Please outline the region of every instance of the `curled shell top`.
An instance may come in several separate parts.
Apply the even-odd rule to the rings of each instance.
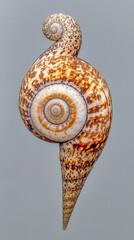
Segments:
[[[112,106],[110,93],[107,85],[104,79],[96,69],[86,62],[77,57],[82,41],[82,34],[79,26],[73,18],[68,15],[60,13],[49,16],[43,24],[43,32],[47,38],[56,42],[40,56],[33,64],[23,80],[20,92],[19,102],[20,112],[24,123],[29,130],[37,137],[45,141],[60,143],[60,157],[62,177],[63,195],[63,229],[66,229],[67,225],[76,202],[86,179],[96,161],[101,153],[109,134],[112,116]]]

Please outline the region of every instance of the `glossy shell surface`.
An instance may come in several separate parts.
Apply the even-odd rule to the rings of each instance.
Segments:
[[[60,157],[62,177],[63,195],[63,228],[66,228],[74,207],[85,181],[95,162],[100,155],[108,137],[111,124],[112,114],[112,105],[111,96],[107,85],[104,79],[97,70],[88,63],[78,58],[77,55],[81,45],[81,33],[79,25],[68,15],[59,13],[52,15],[43,23],[43,31],[49,39],[57,41],[37,59],[28,72],[23,80],[20,92],[19,102],[21,115],[24,123],[29,130],[37,137],[45,141],[60,143]]]

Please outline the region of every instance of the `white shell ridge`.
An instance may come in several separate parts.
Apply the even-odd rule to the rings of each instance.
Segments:
[[[85,125],[87,118],[87,106],[84,98],[77,89],[69,85],[61,83],[52,84],[45,87],[38,92],[32,102],[31,107],[31,117],[33,124],[37,130],[39,132],[47,138],[53,141],[58,142],[64,142],[74,138],[79,134]]]

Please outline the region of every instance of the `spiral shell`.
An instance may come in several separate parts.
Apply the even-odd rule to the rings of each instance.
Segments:
[[[84,126],[86,121],[87,115],[87,110],[86,103],[84,99],[78,91],[74,88],[66,84],[60,83],[55,83],[57,84],[52,84],[45,87],[36,95],[32,102],[31,107],[31,119],[36,129],[43,135],[47,138],[53,141],[60,142],[64,142],[74,138],[80,133]]]
[[[81,30],[80,29],[79,25],[73,18],[66,14],[58,13],[60,14],[54,14],[50,16],[43,22],[43,26],[42,29],[45,36],[49,39],[53,41],[56,41],[56,43],[49,48],[49,49],[45,51],[44,56],[65,55],[77,56],[78,53],[81,46],[82,38]]]
[[[60,157],[62,177],[63,195],[63,230],[67,227],[71,214],[83,186],[95,162],[100,155],[108,137],[111,124],[112,114],[112,105],[110,93],[106,82],[97,70],[89,64],[82,60],[76,57],[79,51],[81,44],[81,33],[79,25],[68,15],[62,13],[51,15],[43,24],[43,33],[50,39],[56,41],[53,45],[40,56],[32,66],[23,80],[20,92],[19,103],[21,116],[26,127],[37,137],[45,141],[60,143]]]
[[[42,29],[45,36],[49,39],[55,41],[59,40],[62,36],[63,34],[63,28],[61,23],[59,22],[52,22],[51,24],[50,19],[49,19],[43,23],[43,27]]]

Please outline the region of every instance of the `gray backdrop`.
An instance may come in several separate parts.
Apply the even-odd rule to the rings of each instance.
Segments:
[[[1,80],[0,107],[1,116],[0,119],[0,194],[0,240],[32,240],[43,239],[50,240],[54,239],[61,240],[75,239],[79,240],[83,239],[100,240],[130,240],[134,239],[134,173],[133,141],[134,127],[134,81],[133,77],[134,61],[134,0],[70,0],[66,1],[62,0],[40,0],[36,1],[30,0],[0,0],[0,52]],[[58,152],[58,144],[54,144],[46,143],[34,137],[24,126],[19,115],[18,104],[18,97],[21,81],[27,71],[35,59],[46,49],[51,45],[50,41],[44,38],[41,29],[44,18],[51,14],[57,12],[64,12],[73,16],[79,23],[81,27],[83,35],[83,42],[79,57],[87,61],[97,68],[105,78],[110,88],[113,100],[114,113],[111,131],[109,139],[105,148],[89,177],[85,185],[66,231],[62,231],[62,196],[60,166]]]

